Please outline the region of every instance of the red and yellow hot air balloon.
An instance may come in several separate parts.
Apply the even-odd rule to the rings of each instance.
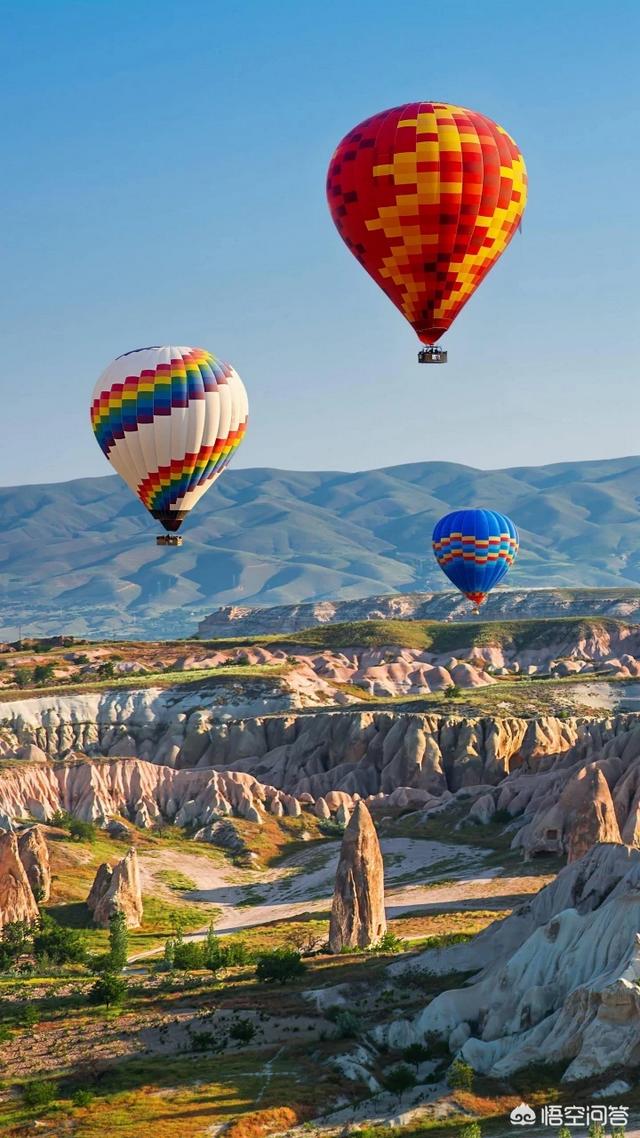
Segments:
[[[332,218],[349,249],[413,327],[426,349],[419,354],[420,362],[446,362],[446,352],[434,347],[506,248],[523,218],[527,192],[526,166],[518,146],[502,127],[478,112],[441,102],[410,103],[379,113],[353,128],[337,147],[328,169],[327,192]]]

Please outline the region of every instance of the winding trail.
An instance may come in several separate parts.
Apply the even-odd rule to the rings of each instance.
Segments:
[[[140,859],[143,893],[160,893],[163,888],[155,876],[162,870],[178,870],[193,880],[197,888],[180,895],[189,902],[204,902],[217,908],[220,914],[214,923],[216,932],[232,935],[256,926],[293,918],[305,912],[325,912],[330,908],[339,849],[338,841],[324,843],[320,849],[316,845],[293,856],[277,868],[247,877],[246,871],[236,870],[228,864],[220,864],[200,855],[165,851],[161,857],[142,853]],[[381,841],[385,870],[387,917],[392,918],[415,913],[443,912],[479,908],[500,911],[518,904],[525,895],[537,891],[546,881],[540,877],[502,877],[500,868],[485,868],[487,853],[480,849],[420,839],[392,838]],[[158,955],[163,948],[157,947],[130,956],[130,964]],[[200,940],[206,935],[208,924],[184,936],[186,940]]]

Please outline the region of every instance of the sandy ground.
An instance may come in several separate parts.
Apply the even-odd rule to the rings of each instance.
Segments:
[[[308,911],[325,911],[330,907],[339,849],[337,841],[296,854],[277,869],[254,874],[248,882],[246,871],[238,871],[228,864],[217,864],[202,856],[165,851],[161,858],[143,853],[140,858],[143,892],[165,894],[166,888],[157,882],[155,875],[161,870],[177,870],[196,882],[196,890],[181,894],[186,900],[205,902],[216,907],[220,914],[215,924],[216,932],[230,934],[277,920],[288,919]],[[487,854],[476,848],[408,838],[392,838],[381,841],[385,870],[385,892],[388,917],[398,917],[409,913],[480,908],[504,909],[520,902],[525,894],[537,891],[546,881],[540,878],[502,877],[500,868],[483,869]],[[131,963],[157,954],[161,949],[153,949],[131,956]],[[201,939],[207,930],[204,926],[185,939]]]

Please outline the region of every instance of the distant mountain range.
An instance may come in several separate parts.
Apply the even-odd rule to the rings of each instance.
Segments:
[[[124,637],[185,636],[217,606],[290,604],[323,599],[342,600],[385,593],[441,590],[448,587],[431,554],[430,534],[437,517],[451,508],[467,505],[493,506],[512,516],[521,533],[521,554],[508,580],[515,588],[572,586],[633,587],[640,583],[640,457],[485,471],[449,463],[419,463],[357,473],[280,471],[271,469],[230,470],[211,490],[185,525],[182,549],[160,549],[155,543],[156,525],[117,477],[83,479],[66,483],[1,489],[2,533],[0,556],[1,638],[66,632],[78,635]]]

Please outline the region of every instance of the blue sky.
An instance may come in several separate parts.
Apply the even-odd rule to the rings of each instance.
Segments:
[[[249,390],[252,423],[235,465],[357,469],[409,461],[444,459],[488,467],[640,453],[637,185],[640,181],[637,128],[640,116],[637,51],[640,17],[638,1],[540,0],[535,3],[348,0],[257,2],[23,0],[0,4],[2,88],[2,400],[0,483],[44,482],[109,472],[88,425],[88,402],[96,377],[113,357],[142,344],[175,342],[206,347],[235,364]],[[526,155],[531,192],[523,230],[449,333],[447,368],[419,368],[414,333],[341,244],[323,196],[326,168],[334,146],[352,125],[380,109],[414,99],[448,100],[483,111],[509,129]]]

